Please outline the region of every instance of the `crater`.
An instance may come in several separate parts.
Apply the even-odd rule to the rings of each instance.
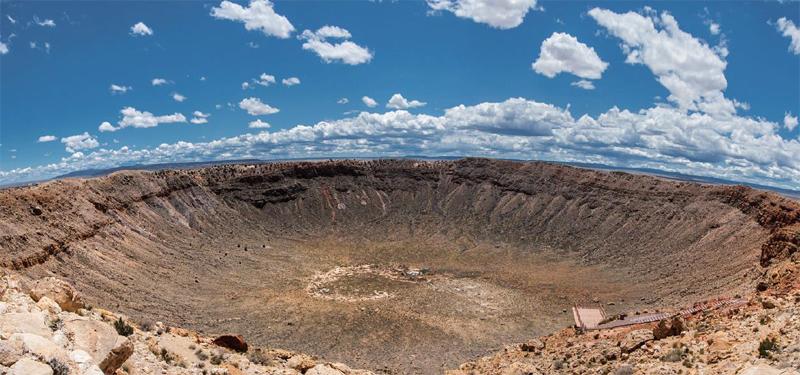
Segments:
[[[306,288],[307,292],[314,297],[329,300],[348,302],[372,301],[381,299],[394,298],[416,285],[428,281],[423,276],[424,272],[417,269],[407,269],[403,267],[388,268],[375,265],[359,265],[361,266],[340,267],[315,275]]]
[[[251,344],[300,351],[356,367],[392,373],[437,373],[511,343],[523,341],[573,324],[569,308],[577,303],[601,303],[609,313],[654,309],[750,291],[762,270],[758,259],[788,202],[776,196],[741,187],[711,186],[622,173],[587,170],[546,163],[469,159],[432,162],[401,160],[271,163],[150,172],[125,170],[103,178],[64,180],[0,191],[0,265],[37,277],[54,275],[67,280],[81,290],[90,303],[123,312],[136,321],[158,321],[207,333],[241,333]],[[777,252],[786,247],[769,245]]]

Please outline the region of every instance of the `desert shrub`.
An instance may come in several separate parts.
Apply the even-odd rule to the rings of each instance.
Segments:
[[[760,342],[758,350],[759,352],[759,356],[763,358],[768,358],[771,356],[771,352],[775,352],[779,349],[776,338],[766,338]]]
[[[60,318],[56,318],[56,319],[50,321],[48,326],[52,331],[56,331],[61,328],[62,328],[63,324],[62,320]]]
[[[268,366],[272,364],[272,360],[262,351],[258,349],[248,352],[248,360],[252,363],[260,365]]]
[[[622,366],[615,371],[615,375],[634,375],[634,368],[631,366],[626,364]]]
[[[155,328],[155,324],[153,321],[149,320],[144,320],[146,321],[141,322],[139,326],[142,331],[149,332],[153,331]]]
[[[47,363],[53,371],[53,375],[69,375],[70,371],[69,367],[66,364],[55,358],[51,358]]]
[[[673,349],[668,352],[668,353],[661,357],[661,360],[665,362],[678,362],[682,360],[683,358],[684,351],[682,349],[678,348],[673,348]]]
[[[129,336],[134,333],[133,332],[133,328],[128,324],[120,317],[118,320],[114,322],[114,327],[119,335],[124,336]]]
[[[216,351],[211,353],[210,362],[215,365],[220,365],[224,360],[224,354],[218,351]]]
[[[167,349],[163,348],[162,348],[160,352],[160,356],[162,360],[168,364],[171,364],[175,359],[175,358]]]
[[[202,349],[198,349],[195,351],[195,355],[199,360],[204,361],[208,359],[209,357]]]

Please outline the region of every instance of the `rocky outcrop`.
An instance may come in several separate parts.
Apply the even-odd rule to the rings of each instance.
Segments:
[[[79,293],[69,284],[53,277],[48,277],[34,281],[30,287],[30,295],[33,300],[37,302],[46,297],[55,302],[62,310],[70,312],[76,312],[85,307],[84,303]]]
[[[795,223],[791,225],[775,229],[773,234],[762,247],[762,251],[760,259],[762,266],[769,266],[771,263],[795,257],[796,262],[798,255],[798,249],[800,249],[800,223]]]
[[[759,374],[800,375],[800,292],[772,298],[769,310],[756,296],[747,306],[696,316],[680,323],[683,332],[671,329],[677,324],[672,321],[657,329],[655,338],[652,324],[582,333],[571,328],[540,338],[541,345],[512,345],[497,353],[461,365],[459,369],[448,371],[448,375],[487,374],[704,374],[730,375]]]
[[[248,345],[244,339],[241,335],[221,335],[214,339],[213,342],[215,345],[229,349],[239,352],[246,352],[248,349]]]
[[[663,339],[672,336],[677,336],[684,332],[686,329],[684,320],[680,317],[672,317],[674,318],[662,320],[657,324],[652,333],[653,337],[657,340]]]
[[[114,347],[109,351],[98,365],[105,374],[113,374],[116,370],[122,366],[124,362],[128,360],[133,353],[133,343],[127,339],[117,340]]]
[[[342,364],[321,362],[310,356],[280,350],[260,349],[249,352],[242,336],[225,336],[212,340],[185,329],[164,327],[160,322],[151,332],[134,328],[130,337],[120,336],[112,323],[122,318],[106,310],[79,308],[74,311],[62,310],[52,297],[68,307],[74,307],[75,297],[79,295],[72,286],[58,279],[50,278],[28,282],[18,276],[4,276],[0,282],[0,374],[19,375],[89,375],[188,374],[274,374],[297,375],[301,373],[323,375],[368,375],[367,371],[353,370]],[[238,342],[237,350],[229,350],[216,345],[221,342],[233,345],[231,340]],[[22,286],[33,285],[31,289]]]

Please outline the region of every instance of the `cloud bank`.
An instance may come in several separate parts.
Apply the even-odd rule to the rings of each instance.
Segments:
[[[357,157],[417,155],[442,156],[483,156],[546,160],[591,162],[617,166],[648,168],[768,184],[781,187],[796,187],[800,179],[800,141],[783,139],[777,132],[782,124],[741,116],[722,118],[702,113],[688,113],[676,107],[656,107],[635,112],[614,107],[596,116],[582,115],[576,118],[568,109],[525,98],[511,98],[504,101],[455,106],[445,110],[442,115],[415,114],[402,110],[379,113],[362,112],[355,116],[269,132],[265,131],[197,143],[181,142],[134,150],[127,147],[97,150],[85,155],[79,154],[64,158],[59,163],[0,172],[0,182],[37,179],[88,168],[101,168],[134,163],[152,163],[247,158],[269,159],[295,157]],[[71,151],[99,147],[87,133],[79,136],[62,139]],[[254,121],[250,127],[266,129],[266,123]]]

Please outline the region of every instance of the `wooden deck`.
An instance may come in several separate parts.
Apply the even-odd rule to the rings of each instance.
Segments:
[[[584,330],[604,329],[608,329],[639,324],[651,323],[677,316],[681,316],[685,318],[700,312],[709,311],[722,308],[730,308],[746,304],[748,300],[740,299],[720,299],[716,300],[699,303],[690,308],[684,309],[674,313],[656,313],[628,316],[622,319],[600,324],[606,318],[605,311],[600,307],[595,308],[575,306],[573,308],[573,314],[576,326]]]

